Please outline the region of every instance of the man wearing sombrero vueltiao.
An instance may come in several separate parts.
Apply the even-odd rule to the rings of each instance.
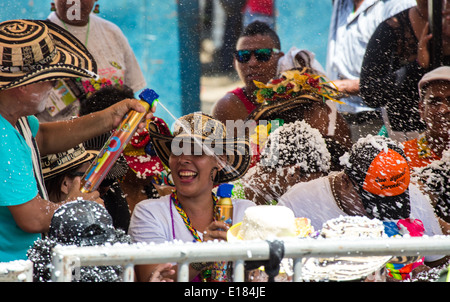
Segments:
[[[39,155],[43,155],[65,151],[90,138],[101,134],[117,127],[124,115],[132,108],[142,113],[145,109],[136,100],[128,99],[118,103],[104,110],[74,120],[40,124],[34,116],[44,109],[48,94],[55,80],[63,78],[84,77],[96,77],[97,67],[92,56],[80,41],[62,28],[50,22],[34,20],[12,20],[0,23],[0,180],[0,262],[25,259],[27,250],[40,235],[48,231],[53,212],[62,204],[55,204],[48,200],[39,163]],[[102,203],[97,192],[81,194],[77,186],[71,193],[67,201],[74,200],[78,197],[89,200],[95,200]]]

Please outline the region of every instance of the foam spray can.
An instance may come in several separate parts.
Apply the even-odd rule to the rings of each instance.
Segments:
[[[215,209],[215,219],[218,221],[222,221],[226,223],[229,227],[232,225],[233,213],[233,206],[231,198],[234,185],[225,183],[219,186],[217,192],[218,200]]]
[[[147,112],[139,112],[132,110],[124,117],[120,125],[115,130],[98,154],[96,158],[84,175],[81,184],[81,192],[85,193],[95,191],[103,180],[116,161],[119,156],[134,134],[137,129],[139,124],[152,107],[154,103],[158,101],[158,95],[154,90],[146,89],[140,93],[140,102],[145,108]]]
[[[233,206],[231,198],[232,194],[233,185],[225,183],[219,186],[217,192],[218,199],[215,208],[215,219],[218,221],[222,221],[226,223],[229,227],[232,225],[233,215]],[[230,282],[231,270],[231,262],[224,261],[220,262],[214,262],[211,272],[211,282]]]

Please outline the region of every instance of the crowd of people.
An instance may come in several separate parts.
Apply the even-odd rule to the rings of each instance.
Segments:
[[[272,23],[265,19],[248,22],[235,42],[232,63],[244,85],[218,99],[211,113],[193,112],[179,118],[172,129],[151,109],[97,190],[85,194],[80,189],[82,178],[113,131],[130,110],[146,111],[133,94],[146,85],[131,48],[119,28],[95,15],[95,0],[81,0],[81,18],[76,22],[66,16],[70,7],[64,0],[56,0],[48,20],[11,20],[0,23],[0,137],[0,262],[29,259],[34,262],[35,281],[49,281],[49,250],[57,244],[96,245],[108,243],[146,243],[226,241],[229,225],[215,218],[214,209],[218,202],[217,185],[228,183],[244,188],[233,195],[233,223],[242,222],[246,208],[267,205],[288,207],[298,217],[307,217],[316,231],[329,220],[343,216],[359,216],[390,223],[411,235],[450,235],[449,176],[450,142],[450,4],[444,1],[442,34],[443,62],[437,69],[430,65],[431,52],[426,43],[435,38],[429,34],[427,0],[408,1],[334,0],[326,69],[322,68],[312,52],[292,46],[287,54],[281,51],[281,43]],[[378,111],[383,129],[355,140],[347,115]],[[135,266],[136,281],[175,281],[178,268],[170,263]],[[388,269],[390,279],[412,279],[415,271],[446,266],[449,254],[426,257],[410,270]],[[115,267],[85,269],[83,281],[118,281],[122,269]],[[190,263],[189,280],[210,281],[217,267],[209,263]],[[257,5],[249,0],[245,19],[258,16],[249,11]],[[65,103],[61,89],[71,90],[72,102]],[[64,103],[64,108],[51,108]]]

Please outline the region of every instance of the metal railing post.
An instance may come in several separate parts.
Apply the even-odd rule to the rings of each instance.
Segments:
[[[293,280],[295,282],[300,282],[302,279],[302,274],[303,262],[302,264],[303,258],[299,257],[301,258],[295,258],[293,261],[293,269],[294,273]]]
[[[189,267],[190,263],[188,262],[183,262],[178,264],[178,272],[177,281],[180,282],[188,282],[189,280]]]
[[[130,264],[125,265],[123,275],[123,281],[126,282],[134,282],[134,267],[133,263],[128,263]]]

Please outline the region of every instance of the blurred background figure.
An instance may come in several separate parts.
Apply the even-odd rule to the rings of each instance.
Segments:
[[[258,106],[254,92],[258,89],[253,81],[266,83],[276,76],[279,59],[285,54],[280,52],[281,46],[278,34],[266,24],[259,21],[255,21],[244,29],[240,35],[235,48],[230,53],[233,57],[234,61],[233,65],[236,70],[238,75],[244,86],[238,87],[226,93],[217,100],[212,109],[212,115],[223,123],[225,123],[229,120],[236,121],[241,120],[245,120],[250,113]]]
[[[233,56],[232,56],[236,42],[242,30],[242,24],[243,16],[242,11],[246,4],[246,0],[220,0],[220,3],[224,11],[225,21],[224,26],[224,30],[221,47],[217,50],[217,56],[215,59],[217,65],[217,71],[225,74],[233,72]]]
[[[274,0],[201,0],[200,5],[203,34],[202,39],[213,39],[213,61],[208,71],[216,74],[230,76],[234,75],[233,60],[232,54],[235,48],[237,40],[243,29],[251,23],[255,21],[260,21],[265,23],[275,30],[275,14]]]
[[[340,91],[350,95],[342,101],[346,103],[337,105],[339,112],[343,113],[349,122],[353,124],[354,140],[363,135],[364,129],[358,125],[369,122],[382,126],[381,118],[379,112],[370,107],[363,102],[359,93],[359,81],[364,54],[369,40],[378,25],[386,19],[407,8],[415,5],[415,0],[390,0],[386,1],[368,0],[337,0],[333,2],[333,7],[329,31],[326,64],[326,69],[327,75],[337,86]]]
[[[386,20],[379,25],[369,41],[362,65],[360,89],[362,98],[367,105],[381,108],[386,135],[399,142],[403,142],[417,138],[425,129],[425,124],[421,119],[419,112],[419,92],[417,88],[420,79],[433,68],[430,58],[434,56],[428,44],[434,38],[439,39],[439,37],[432,37],[428,23],[428,5],[430,0],[417,0],[417,5],[405,10]],[[442,27],[442,65],[450,66],[450,1],[442,7],[443,22]]]
[[[135,55],[127,39],[118,26],[98,16],[100,4],[96,4],[98,0],[80,0],[78,5],[76,1],[56,0],[51,4],[51,12],[48,16],[48,20],[68,30],[84,44],[92,54],[98,66],[99,79],[78,79],[61,81],[48,99],[45,111],[37,115],[40,121],[47,121],[67,119],[78,114],[80,100],[84,99],[101,88],[107,86],[121,87],[125,85],[129,86],[134,93],[146,87],[146,82]],[[106,0],[102,4],[106,5]]]

